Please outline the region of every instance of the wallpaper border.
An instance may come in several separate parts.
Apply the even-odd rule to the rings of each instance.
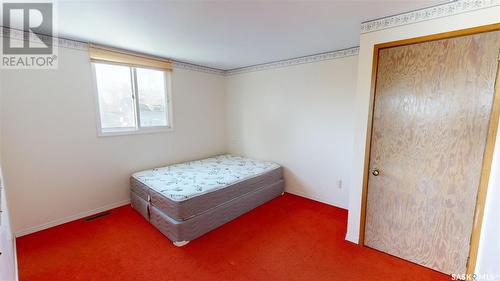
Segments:
[[[225,70],[209,67],[171,59],[173,63],[173,68],[183,69],[219,75],[232,75],[263,70],[279,68],[302,64],[334,59],[357,55],[359,51],[359,47],[355,47],[345,49],[306,56],[267,63],[251,66],[227,70]],[[47,35],[38,35],[38,36],[47,38],[48,41],[60,48],[65,48],[86,51],[88,50],[88,43],[79,41],[49,36]],[[24,32],[20,30],[12,29],[6,27],[2,27],[2,32],[0,36],[4,37],[7,33],[11,38],[15,38],[19,40],[24,40]],[[34,34],[30,34],[29,40],[36,43],[38,40]]]
[[[496,6],[500,6],[500,0],[460,0],[431,7],[374,20],[368,21],[361,24],[361,34],[373,32],[399,26],[440,18]],[[176,60],[172,59],[174,68],[183,69],[207,73],[221,75],[233,75],[264,70],[282,68],[291,66],[341,58],[358,55],[359,51],[359,46],[350,48],[305,56],[296,58],[282,60],[250,66],[226,70],[209,67]],[[69,39],[40,35],[48,39],[52,37],[52,42],[59,47],[80,50],[84,51],[88,50],[88,43]],[[6,32],[12,37],[23,41],[24,31],[12,29],[2,26],[2,32],[2,38]],[[30,34],[30,41],[38,41],[34,34]]]
[[[59,48],[63,48],[72,49],[83,51],[88,51],[88,43],[75,40],[49,36],[47,35],[41,35],[29,34],[29,41],[33,42],[37,42],[40,40],[36,36],[46,39],[54,45]],[[193,64],[176,60],[171,59],[174,68],[184,69],[201,72],[213,74],[224,75],[225,71],[224,70]],[[19,40],[24,40],[24,31],[9,28],[1,26],[2,31],[0,37],[5,37],[6,35]]]
[[[328,60],[337,59],[358,55],[359,51],[359,46],[350,48],[334,51],[312,55],[289,59],[274,62],[239,68],[228,70],[226,71],[226,75],[233,75],[257,71],[288,67],[291,66],[316,62]]]
[[[459,0],[456,1],[409,12],[368,21],[361,24],[361,34],[373,32],[399,26],[406,25],[439,18],[451,16],[491,7],[500,6],[500,0]]]

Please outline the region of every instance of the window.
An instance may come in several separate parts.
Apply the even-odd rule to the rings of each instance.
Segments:
[[[169,89],[170,76],[170,72],[159,69],[145,68],[126,65],[101,62],[93,62],[98,100],[99,120],[100,122],[99,127],[101,135],[108,135],[143,132],[160,131],[171,128]]]
[[[169,60],[93,44],[89,44],[89,55],[93,68],[97,94],[99,135],[109,135],[164,131],[172,128],[172,115],[170,95],[170,76],[172,69],[172,64]]]

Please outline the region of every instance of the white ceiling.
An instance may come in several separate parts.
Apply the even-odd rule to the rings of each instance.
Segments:
[[[450,1],[436,0],[380,0],[348,1],[247,1],[240,0],[224,1],[104,1],[59,1],[57,9],[58,33],[60,37],[103,44],[225,70],[357,46],[359,42],[360,24],[365,21],[444,3]]]

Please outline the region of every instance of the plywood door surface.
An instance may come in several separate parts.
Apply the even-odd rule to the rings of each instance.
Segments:
[[[370,175],[368,180],[365,234],[365,245],[445,273],[465,273],[477,192],[494,92],[494,87],[497,68],[497,58],[500,46],[500,31],[495,31],[473,35],[383,49],[379,51],[370,160],[370,169],[380,169],[379,176]]]

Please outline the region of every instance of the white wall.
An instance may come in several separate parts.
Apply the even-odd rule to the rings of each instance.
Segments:
[[[91,81],[91,68],[87,52],[73,49],[59,48],[59,68],[55,70],[2,70],[3,82],[1,90],[3,94],[1,114],[1,149],[5,181],[9,189],[9,197],[13,222],[13,229],[16,234],[24,234],[86,215],[97,211],[126,203],[129,199],[129,175],[135,171],[175,162],[204,157],[225,152],[226,147],[225,90],[225,81],[223,76],[174,68],[172,79],[174,118],[174,131],[165,133],[104,137],[97,137],[95,97]]]
[[[285,167],[286,191],[344,208],[348,206],[348,193],[351,178],[354,105],[354,97],[357,68],[357,56],[343,58],[228,76],[226,92],[227,98],[229,151],[237,154],[276,161]],[[343,180],[342,189],[338,187],[338,180]]]
[[[494,172],[491,176],[488,189],[481,233],[478,258],[476,269],[476,273],[488,276],[489,280],[500,281],[500,207],[500,129],[497,135],[497,142],[494,153],[492,169]]]
[[[15,239],[12,231],[10,215],[7,199],[7,193],[2,174],[2,156],[0,151],[0,226],[0,280],[17,280],[17,266],[16,262]],[[0,106],[2,103],[2,91],[0,91]],[[2,77],[0,74],[0,87],[3,81]],[[0,136],[2,131],[1,122],[0,123]],[[0,137],[0,147],[3,139]],[[1,115],[1,105],[0,107],[0,117]]]
[[[7,202],[6,192],[5,188],[1,182],[2,176],[0,169],[0,205],[1,209],[0,218],[0,253],[1,251],[0,260],[0,280],[17,280],[17,270],[15,248],[15,238],[12,231],[10,221],[10,216],[8,207]]]
[[[0,260],[0,280],[17,280],[17,270],[15,246],[15,238],[13,234],[10,221],[11,221],[10,216],[7,199],[7,193],[2,174],[2,155],[0,149],[0,211],[1,209],[0,218],[0,253],[1,251]],[[0,74],[0,89],[3,82],[2,76]],[[2,103],[2,91],[0,91],[0,106]],[[0,121],[0,136],[1,136],[2,127]],[[0,147],[3,139],[0,137]],[[1,105],[0,107],[0,118],[1,116]]]
[[[467,28],[496,23],[500,22],[500,6],[474,11],[412,24],[405,25],[364,34],[360,36],[360,44],[357,87],[356,94],[356,114],[354,144],[354,154],[352,170],[353,171],[352,186],[349,196],[349,207],[348,230],[346,239],[355,243],[358,243],[359,233],[360,213],[366,137],[368,121],[373,53],[373,48],[375,44],[394,41]],[[483,240],[481,244],[486,245],[498,243],[498,240]],[[498,169],[492,171],[492,176],[497,177],[500,172]],[[498,239],[498,233],[494,233],[496,239]],[[479,256],[484,254],[480,251]],[[478,264],[478,269],[482,266]],[[499,219],[497,214],[496,219]]]

